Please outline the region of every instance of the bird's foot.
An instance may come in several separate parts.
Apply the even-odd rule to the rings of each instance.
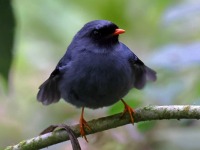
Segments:
[[[85,134],[85,128],[88,128],[86,129],[91,130],[90,126],[88,125],[84,118],[81,117],[80,120],[79,124],[80,122],[80,133],[82,137],[87,141],[85,142],[88,142],[87,138]]]
[[[87,141],[85,142],[88,142],[87,138],[85,134],[85,128],[88,128],[86,129],[91,130],[90,126],[88,125],[83,116],[84,112],[84,107],[82,107],[82,109],[81,116],[79,121],[80,125],[80,133],[82,137]]]
[[[134,124],[134,116],[133,116],[135,113],[134,109],[132,108],[127,104],[125,102],[122,98],[121,101],[123,102],[124,106],[124,110],[121,116],[122,118],[126,112],[128,112],[130,116],[132,124]]]

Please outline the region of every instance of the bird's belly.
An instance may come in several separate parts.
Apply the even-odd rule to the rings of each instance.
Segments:
[[[132,81],[131,72],[128,66],[122,66],[118,65],[118,66],[110,64],[108,66],[102,65],[102,64],[98,66],[97,64],[95,67],[93,63],[92,67],[88,66],[85,68],[81,68],[72,74],[70,78],[71,80],[65,83],[62,83],[63,87],[60,89],[65,89],[65,91],[61,92],[64,99],[74,105],[80,107],[98,108],[111,105],[115,103],[128,93],[128,92],[132,86]],[[67,75],[65,76],[66,80],[62,81],[67,81]]]

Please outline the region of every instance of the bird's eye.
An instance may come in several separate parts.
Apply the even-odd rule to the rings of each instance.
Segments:
[[[100,32],[97,30],[93,30],[93,35],[98,36],[100,35]]]

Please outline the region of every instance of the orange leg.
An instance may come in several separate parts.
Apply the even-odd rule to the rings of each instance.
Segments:
[[[127,105],[123,99],[120,100],[123,102],[124,106],[124,110],[121,116],[122,118],[123,116],[127,111],[129,113],[131,120],[131,121],[134,125],[134,117],[133,116],[135,112],[134,109],[132,109],[128,104]]]
[[[88,141],[86,137],[85,132],[84,126],[85,127],[89,130],[91,130],[91,129],[85,120],[83,116],[84,112],[84,107],[82,107],[82,111],[79,123],[80,123],[80,133],[82,137],[86,140],[87,143]]]

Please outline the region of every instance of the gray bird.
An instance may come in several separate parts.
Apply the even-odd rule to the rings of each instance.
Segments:
[[[82,28],[74,37],[66,52],[57,65],[55,69],[50,76],[39,88],[37,99],[45,105],[58,102],[62,98],[66,101],[77,107],[82,107],[82,112],[80,120],[80,127],[81,135],[87,140],[85,134],[84,127],[90,128],[87,124],[83,117],[84,107],[95,109],[111,105],[121,100],[125,106],[123,114],[128,111],[129,112],[132,123],[134,122],[133,116],[134,110],[124,102],[122,98],[133,88],[142,89],[148,80],[155,81],[156,79],[156,72],[148,67],[124,44],[117,39],[119,35],[126,31],[118,28],[118,26],[111,22],[106,20],[96,20],[85,24]]]

